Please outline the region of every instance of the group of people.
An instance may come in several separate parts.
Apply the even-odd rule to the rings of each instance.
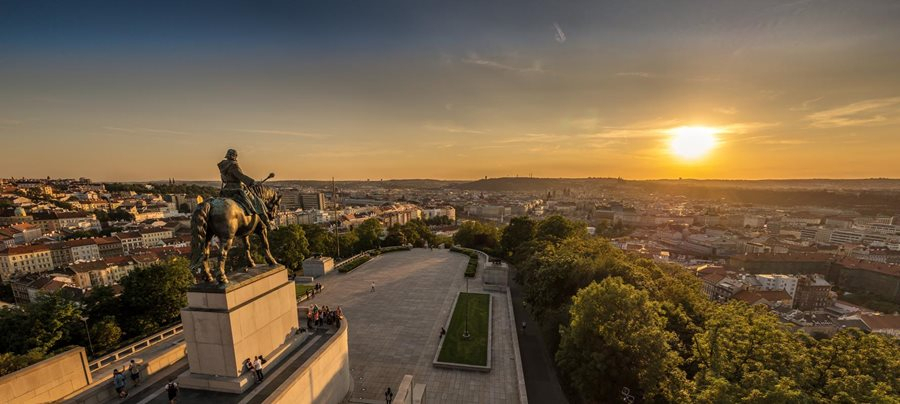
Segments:
[[[120,372],[116,367],[113,371],[113,376],[112,381],[119,398],[125,399],[128,395],[127,386],[127,380],[126,373],[130,376],[133,386],[138,386],[140,383],[140,365],[138,364],[132,359],[129,363],[127,367],[123,366],[123,368]]]
[[[132,358],[126,368],[124,365],[122,370],[115,368],[113,371],[112,381],[119,398],[123,399],[128,396],[127,383],[127,379],[129,376],[132,382],[132,387],[136,387],[140,385],[141,381],[141,365],[137,363]],[[178,393],[178,384],[174,379],[170,379],[164,388],[168,394],[169,404],[175,404]],[[126,373],[130,375],[126,378]]]
[[[262,355],[258,355],[252,360],[249,358],[245,359],[244,363],[244,367],[245,371],[253,371],[257,383],[262,382],[264,378],[263,370],[263,366],[267,361]]]
[[[312,305],[307,311],[307,329],[311,329],[313,326],[318,327],[322,326],[323,324],[332,325],[332,324],[339,328],[340,326],[340,321],[344,318],[342,310],[339,305],[336,310],[332,310],[326,305],[321,308],[317,305]]]

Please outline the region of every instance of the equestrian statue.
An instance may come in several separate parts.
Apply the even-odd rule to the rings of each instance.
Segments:
[[[257,234],[263,243],[265,261],[270,265],[278,264],[271,253],[267,235],[272,219],[276,214],[282,196],[272,188],[262,184],[275,175],[271,173],[263,181],[256,181],[242,172],[237,161],[237,151],[229,148],[224,159],[218,165],[223,185],[220,192],[220,196],[203,202],[193,212],[191,224],[192,233],[191,248],[191,269],[194,274],[207,283],[217,282],[221,288],[229,282],[225,272],[227,257],[235,238],[242,239],[248,264],[245,272],[255,265],[250,252],[250,235]],[[218,269],[214,277],[209,268],[210,244],[213,236],[218,237],[219,255]]]

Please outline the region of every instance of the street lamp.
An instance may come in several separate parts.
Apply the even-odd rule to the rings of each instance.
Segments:
[[[470,338],[470,334],[468,328],[469,305],[469,300],[470,296],[468,296],[469,290],[468,283],[469,283],[468,279],[470,278],[466,277],[466,300],[465,323],[465,329],[463,335],[462,335],[464,339],[468,339]]]
[[[94,351],[91,340],[89,329],[87,322],[87,317],[81,317],[82,320],[85,326],[86,334],[88,339],[91,356],[95,355],[94,354]]]

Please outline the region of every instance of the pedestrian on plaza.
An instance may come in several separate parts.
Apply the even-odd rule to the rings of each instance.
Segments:
[[[444,335],[445,337],[446,331],[444,327],[441,327],[440,336],[439,334],[439,339],[443,338]]]
[[[371,282],[371,292],[374,292],[375,290],[375,282],[373,282],[375,281]]]
[[[257,378],[257,383],[262,382],[263,378],[264,378],[262,366],[263,364],[262,360],[262,356],[261,355],[255,357],[255,361],[253,363]]]
[[[120,399],[126,398],[128,394],[127,390],[125,389],[126,383],[126,378],[123,373],[118,370],[119,369],[114,369],[113,376],[113,383],[116,391]]]
[[[138,386],[140,383],[140,365],[136,364],[134,360],[132,359],[129,366],[129,372],[134,386]]]
[[[177,383],[174,378],[170,378],[168,383],[166,384],[165,389],[167,393],[170,404],[176,404],[177,396],[179,392],[179,388]]]
[[[391,389],[392,388],[388,387],[385,392],[386,403],[389,404],[391,404],[394,394]]]

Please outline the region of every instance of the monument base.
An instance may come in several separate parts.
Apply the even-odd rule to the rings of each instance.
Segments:
[[[185,388],[241,393],[255,382],[252,372],[244,370],[244,361],[262,355],[267,361],[265,368],[277,362],[283,353],[291,351],[291,347],[302,342],[303,337],[295,335],[299,329],[295,287],[288,279],[285,266],[276,265],[272,266],[258,266],[248,271],[230,274],[231,281],[225,288],[204,284],[197,285],[188,290],[188,307],[181,310],[190,373],[179,380]]]
[[[236,377],[215,376],[193,373],[188,373],[178,377],[179,386],[183,388],[241,394],[253,385],[256,381],[253,371],[248,370]],[[310,334],[304,333],[296,336],[286,343],[281,346],[268,356],[263,356],[268,360],[263,366],[264,375],[268,375],[268,370],[277,365],[299,346],[303,344]]]

